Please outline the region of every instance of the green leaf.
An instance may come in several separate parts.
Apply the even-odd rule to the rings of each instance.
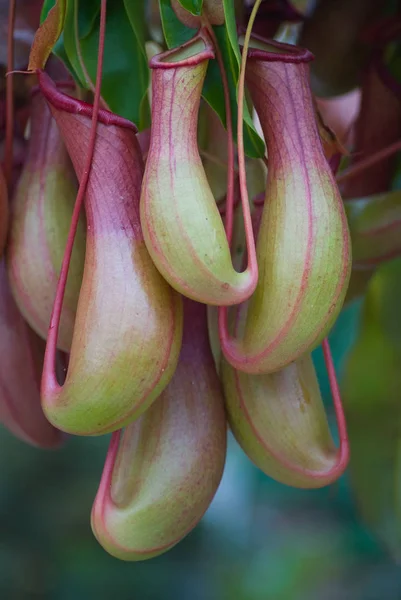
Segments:
[[[64,30],[64,46],[66,53],[74,71],[74,75],[78,82],[83,88],[90,89],[90,82],[87,81],[80,62],[76,42],[76,37],[80,38],[80,47],[83,61],[87,69],[86,61],[82,49],[82,38],[88,40],[91,36],[96,35],[96,23],[99,13],[99,4],[93,0],[89,0],[89,2],[79,2],[76,0],[68,0],[66,20]],[[76,30],[75,11],[78,11],[77,17],[78,29],[77,35]],[[91,73],[88,72],[94,85],[95,82]],[[96,58],[97,56],[97,48],[96,50]]]
[[[42,7],[40,19],[40,23],[44,23],[43,22],[46,18],[51,8],[53,8],[56,2],[56,0],[44,0]]]
[[[215,32],[224,63],[229,85],[234,136],[236,140],[237,124],[237,86],[239,74],[240,54],[237,38],[234,6],[231,0],[224,1],[226,20],[225,25],[217,26],[213,28]],[[196,34],[196,30],[188,28],[179,21],[172,8],[170,0],[159,0],[159,3],[163,29],[168,48],[176,47],[186,42]],[[221,77],[217,61],[210,61],[203,92],[204,98],[218,115],[225,126],[226,121],[225,106]],[[244,109],[244,141],[245,153],[250,157],[259,158],[264,156],[265,148],[263,141],[256,132],[247,105]]]
[[[66,53],[64,43],[64,33],[62,33],[53,48],[52,52],[63,62],[65,66],[71,74],[76,79],[75,73]],[[41,23],[45,20],[50,10],[55,4],[55,0],[44,0],[42,8],[41,15],[40,19]]]
[[[170,0],[159,0],[159,6],[164,36],[167,44],[169,48],[178,46],[190,40],[195,35],[197,30],[186,27],[180,22],[173,9]]]
[[[140,117],[138,121],[140,130],[150,126],[151,120],[150,106],[147,93],[150,81],[150,73],[148,65],[148,61],[145,48],[145,43],[147,39],[151,39],[149,33],[146,19],[145,0],[137,0],[134,5],[131,0],[124,0],[125,9],[137,42],[138,48],[138,52],[141,52],[142,56],[141,64],[138,69],[138,73],[142,76],[141,88],[143,92],[142,100],[140,104]]]
[[[78,11],[78,27],[81,39],[82,39],[90,35],[96,25],[96,21],[99,17],[100,13],[100,4],[99,0],[79,0],[76,2],[79,10]],[[74,1],[68,0],[68,4],[74,4]]]
[[[226,38],[223,45],[227,45],[227,40],[230,44],[232,50],[226,49],[227,63],[231,68],[231,75],[235,89],[235,99],[237,100],[238,83],[241,60],[241,55],[238,42],[237,30],[234,4],[232,0],[223,0],[223,4],[225,16],[225,22]],[[257,158],[263,157],[265,152],[265,146],[263,141],[257,133],[254,127],[248,107],[245,101],[244,106],[244,139],[245,153],[249,156]],[[233,100],[231,97],[231,103],[233,107]],[[219,39],[220,48],[222,44]],[[235,118],[235,127],[237,121]]]
[[[196,16],[201,16],[202,12],[203,4],[203,0],[178,0],[182,7],[188,11],[192,14]]]
[[[146,31],[144,0],[136,0],[134,4],[131,0],[116,0],[108,3],[102,85],[102,96],[112,111],[136,123],[140,130],[149,126],[149,111],[147,93],[149,82],[149,72],[144,44]],[[76,80],[83,88],[90,89],[95,82],[97,63],[100,17],[100,6],[98,0],[81,0],[78,4],[78,28],[82,61],[91,80],[88,81],[82,68],[78,50],[75,13],[77,0],[68,0],[66,17],[63,36],[54,51],[64,62]],[[52,2],[45,2],[44,10],[51,7]]]
[[[227,27],[224,25],[214,27],[216,36],[222,55],[228,80],[230,96],[233,127],[233,132],[236,140],[237,128],[237,86],[239,74],[239,67],[230,41]],[[222,89],[221,76],[217,61],[211,61],[209,67],[203,92],[204,98],[216,112],[225,126],[226,121],[224,97]],[[245,152],[249,157],[256,158],[260,158],[264,156],[265,148],[264,143],[255,130],[249,110],[245,102],[244,107],[244,146]]]
[[[235,54],[239,65],[241,61],[241,57],[238,44],[237,31],[235,11],[235,7],[232,0],[223,0],[224,13],[225,17],[225,24],[227,31],[228,37],[230,41],[232,48]]]

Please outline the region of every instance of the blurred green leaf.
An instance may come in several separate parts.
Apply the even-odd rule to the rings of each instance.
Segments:
[[[397,258],[380,266],[371,281],[369,288],[369,295],[375,311],[376,317],[386,335],[387,335],[401,356],[401,319],[399,318],[401,301],[401,258]]]
[[[399,307],[401,300],[401,259],[381,265],[373,276],[369,284],[363,304],[358,334],[346,359],[342,384],[343,400],[349,419],[353,419],[360,423],[364,422],[377,426],[390,423],[398,419],[401,412],[399,400],[401,385],[401,373],[400,369],[401,353],[401,328],[398,324]]]
[[[182,7],[184,8],[192,14],[196,16],[201,16],[202,12],[203,4],[203,0],[178,0]]]
[[[360,421],[374,421],[378,424],[378,417],[387,417],[391,420],[400,416],[400,407],[401,371],[399,367],[401,360],[401,354],[396,348],[377,322],[369,322],[363,324],[362,330],[358,339],[347,358],[342,385],[343,399],[347,413]]]
[[[400,515],[400,492],[401,440],[394,420],[386,425],[379,424],[377,418],[369,424],[360,422],[354,419],[348,421],[348,426],[351,446],[350,477],[353,492],[356,498],[360,515],[392,553],[399,561],[401,554]]]
[[[342,392],[347,421],[351,450],[350,475],[353,492],[357,499],[359,513],[399,562],[401,554],[401,538],[400,534],[401,514],[401,483],[400,479],[401,451],[401,438],[399,424],[401,412],[400,402],[401,378],[401,355],[399,317],[399,309],[401,298],[401,259],[381,265],[371,279],[364,302],[359,335],[347,358],[342,385]]]

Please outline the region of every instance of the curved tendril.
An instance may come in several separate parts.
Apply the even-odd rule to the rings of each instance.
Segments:
[[[6,113],[5,138],[4,173],[8,188],[10,188],[12,176],[13,156],[14,111],[13,88],[14,48],[14,32],[15,22],[16,0],[9,0],[8,24],[7,41],[7,71],[8,75],[6,81]]]
[[[76,199],[72,216],[70,228],[60,273],[49,329],[44,361],[43,376],[43,380],[48,379],[56,389],[59,387],[55,373],[55,363],[57,339],[64,296],[72,252],[80,213],[88,184],[94,153],[96,140],[98,115],[100,107],[100,99],[104,49],[106,20],[106,10],[107,0],[101,0],[97,72],[90,136],[87,157]]]
[[[322,346],[326,368],[329,380],[331,393],[335,412],[339,437],[339,458],[337,464],[333,469],[337,470],[341,472],[345,467],[349,460],[350,450],[345,417],[338,383],[328,340],[326,337],[322,342]]]
[[[364,171],[370,167],[384,159],[389,157],[397,152],[401,149],[401,140],[397,140],[397,141],[384,148],[373,154],[357,162],[353,165],[346,169],[336,177],[337,183],[341,183],[348,179],[357,175]]]
[[[259,8],[261,4],[262,0],[256,0],[250,16],[246,30],[242,53],[238,87],[238,108],[237,131],[238,159],[240,193],[244,222],[248,263],[247,269],[252,273],[256,281],[258,277],[258,268],[255,243],[253,232],[251,213],[247,188],[244,147],[243,128],[245,74],[249,44],[253,26]],[[223,348],[231,345],[227,321],[227,307],[219,307],[219,314],[218,321],[220,341]]]

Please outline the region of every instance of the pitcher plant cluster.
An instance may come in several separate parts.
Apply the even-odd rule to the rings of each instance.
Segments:
[[[368,515],[366,480],[359,475],[374,448],[362,442],[380,426],[384,440],[398,408],[390,401],[385,419],[379,407],[384,390],[367,390],[360,385],[369,336],[383,306],[382,281],[394,281],[394,259],[401,251],[401,193],[393,185],[401,134],[400,87],[389,65],[396,55],[400,21],[398,10],[369,0],[338,1],[333,19],[333,1],[309,2],[212,0],[100,1],[88,5],[74,0],[36,2],[41,18],[29,53],[16,65],[15,21],[23,7],[11,0],[9,13],[3,168],[0,182],[0,421],[14,434],[32,445],[54,449],[72,436],[112,435],[91,516],[93,534],[109,553],[124,560],[142,560],[166,552],[195,527],[211,503],[224,471],[228,427],[247,456],[267,475],[291,487],[318,488],[335,482],[348,466],[349,446],[345,416],[327,337],[344,304],[368,292],[361,333],[345,370],[344,393],[356,459],[351,474],[357,496]],[[334,441],[311,354],[322,344],[337,426]],[[25,92],[23,102],[16,102],[16,83],[22,80]],[[377,360],[386,363],[388,347],[384,341]],[[336,34],[345,21],[348,25],[343,37]],[[388,317],[386,335],[392,334]]]

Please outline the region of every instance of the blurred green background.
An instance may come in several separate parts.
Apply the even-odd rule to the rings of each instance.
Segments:
[[[108,438],[71,438],[60,451],[48,452],[31,448],[0,429],[0,599],[5,600],[81,600],[94,598],[101,600],[395,600],[401,599],[401,569],[386,553],[358,517],[346,475],[334,485],[317,491],[300,491],[278,484],[258,471],[250,462],[231,438],[224,477],[217,496],[201,523],[186,539],[165,555],[143,563],[125,563],[108,556],[95,540],[90,529],[90,510],[102,469]],[[344,310],[330,338],[337,368],[341,375],[345,356],[355,337],[359,322],[360,305],[358,301]],[[331,402],[321,353],[319,349],[314,356],[329,413]]]

